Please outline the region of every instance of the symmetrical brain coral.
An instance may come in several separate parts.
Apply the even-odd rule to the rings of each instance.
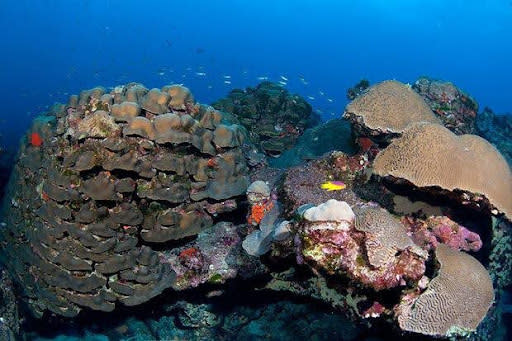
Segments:
[[[436,250],[436,257],[440,264],[439,274],[428,284],[427,290],[414,300],[403,299],[401,305],[398,309],[398,320],[400,327],[404,330],[428,335],[441,336],[447,336],[461,334],[475,330],[486,315],[495,298],[491,279],[486,269],[474,258],[462,252],[453,250],[444,244],[440,244]]]
[[[409,124],[416,122],[422,122],[441,123],[435,115],[420,95],[419,95],[409,86],[397,81],[389,80],[377,84],[371,87],[364,93],[356,98],[346,106],[344,117],[348,118],[355,126],[353,127],[368,131],[368,135],[389,134],[398,134],[404,131]]]
[[[8,211],[6,226],[0,231],[1,257],[14,275],[33,311],[40,315],[45,309],[64,316],[74,316],[84,307],[105,311],[113,310],[117,301],[129,306],[143,303],[174,284],[175,273],[153,248],[158,243],[165,249],[165,242],[197,234],[214,223],[217,215],[236,209],[239,196],[244,195],[248,185],[247,168],[240,146],[244,138],[244,128],[225,122],[219,111],[195,103],[188,89],[181,86],[170,86],[150,90],[133,83],[106,92],[101,88],[84,91],[78,96],[72,96],[68,105],[57,107],[54,113],[37,120],[31,130],[43,139],[42,145],[27,144],[22,147],[13,175],[4,209]]]
[[[495,208],[504,213],[510,218],[512,214],[512,173],[507,163],[500,153],[487,141],[475,135],[465,135],[457,136],[445,127],[435,124],[420,123],[412,126],[400,137],[396,139],[376,157],[374,164],[374,172],[381,176],[390,176],[407,180],[419,187],[427,187],[436,186],[446,190],[459,190],[485,196]]]

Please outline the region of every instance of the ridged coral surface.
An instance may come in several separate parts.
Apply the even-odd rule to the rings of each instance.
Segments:
[[[238,196],[243,196],[248,185],[247,168],[240,146],[244,138],[241,127],[224,122],[219,111],[195,103],[187,89],[178,85],[149,90],[134,83],[108,91],[96,88],[71,97],[69,104],[56,107],[53,113],[36,120],[31,129],[42,137],[42,145],[23,144],[10,184],[9,199],[5,203],[6,226],[0,230],[1,258],[23,290],[23,295],[34,313],[40,315],[46,310],[65,316],[74,316],[85,307],[95,310],[112,311],[118,302],[130,306],[144,303],[175,283],[175,273],[168,263],[162,262],[162,252],[172,248],[165,242],[195,235],[214,224],[217,215],[237,208]],[[159,252],[153,246],[161,244]]]
[[[487,141],[475,135],[456,135],[440,124],[416,124],[409,129],[400,137],[396,139],[376,157],[374,164],[374,172],[381,176],[391,176],[408,180],[418,187],[438,186],[446,190],[453,190],[457,189],[477,194],[483,194],[495,208],[504,213],[510,218],[512,214],[512,173],[507,163],[501,154]]]
[[[371,87],[364,93],[348,104],[345,110],[345,116],[352,120],[361,119],[363,125],[372,130],[377,130],[382,132],[399,133],[403,131],[409,124],[416,122],[425,122],[438,123],[440,122],[423,99],[407,85],[397,81],[389,80],[377,84]]]
[[[399,309],[400,313],[398,320],[400,327],[405,330],[428,335],[445,336],[452,334],[462,334],[475,329],[485,316],[494,299],[494,293],[491,279],[486,269],[474,258],[462,252],[453,250],[446,245],[440,244],[436,250],[436,256],[441,266],[439,273],[429,284],[427,290],[419,296],[412,306],[404,303]]]

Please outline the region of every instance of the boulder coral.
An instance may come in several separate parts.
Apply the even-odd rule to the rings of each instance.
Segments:
[[[476,259],[462,252],[453,250],[442,244],[436,249],[435,256],[440,265],[439,273],[429,283],[426,290],[418,296],[410,295],[404,295],[400,304],[396,309],[398,323],[403,330],[429,335],[446,337],[455,336],[464,336],[475,330],[487,313],[494,300],[494,294],[492,282],[488,272]]]
[[[446,191],[452,191],[462,204],[471,204],[479,208],[488,207],[496,214],[500,212],[504,213],[508,218],[512,217],[512,201],[510,195],[512,191],[512,172],[502,155],[487,141],[476,135],[456,135],[446,128],[438,124],[418,123],[406,130],[402,136],[396,139],[376,157],[374,164],[374,173],[382,177],[392,177],[406,180],[418,187],[432,189],[439,188]]]
[[[394,80],[389,80],[374,85],[347,105],[343,116],[350,121],[357,136],[367,136],[379,141],[386,141],[391,137],[401,134],[411,123],[420,122],[440,123],[440,121],[431,110],[425,101],[410,86]]]
[[[166,242],[196,235],[217,223],[217,215],[235,210],[248,187],[248,171],[242,151],[243,130],[223,120],[222,114],[208,107],[195,103],[189,90],[178,85],[149,90],[138,84],[132,83],[107,92],[102,88],[96,88],[71,97],[67,106],[62,105],[42,119],[36,120],[31,131],[37,131],[45,142],[41,146],[23,145],[12,176],[3,210],[7,224],[0,230],[1,258],[22,291],[24,299],[34,314],[40,316],[46,311],[65,316],[75,316],[84,308],[111,312],[118,303],[129,306],[144,303],[175,284],[176,274],[171,264],[162,260],[162,252],[168,248]],[[216,139],[216,132],[220,128],[230,138]],[[161,245],[159,251],[154,250],[154,245]]]

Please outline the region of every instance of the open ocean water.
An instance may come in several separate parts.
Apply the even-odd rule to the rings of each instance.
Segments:
[[[423,200],[439,209],[435,215],[454,220],[427,230],[432,233],[421,268],[425,278],[431,281],[443,266],[432,245],[442,242],[471,255],[489,272],[495,296],[476,319],[481,324],[476,333],[460,336],[475,340],[511,340],[512,231],[510,221],[512,202],[512,2],[507,0],[378,0],[354,1],[314,0],[201,0],[179,1],[151,0],[2,0],[0,4],[0,195],[3,202],[0,218],[0,339],[49,340],[343,340],[432,339],[401,324],[398,309],[406,292],[416,297],[425,290],[419,276],[401,277],[395,285],[385,274],[362,283],[361,272],[350,273],[343,262],[351,256],[341,239],[308,254],[308,245],[327,241],[308,235],[305,210],[332,198],[348,202],[353,208],[365,201],[374,201],[399,216],[385,204],[406,197]],[[446,172],[471,169],[484,186],[468,185],[472,194],[457,200],[466,183],[431,194],[443,184],[431,182],[421,191],[359,177],[373,170],[373,161],[401,132],[357,126],[362,122],[343,115],[351,101],[371,93],[367,88],[392,79],[422,100],[453,134],[476,134],[493,144],[481,156],[478,143],[452,149],[433,143],[426,149],[450,152],[460,162]],[[385,117],[393,116],[395,106],[411,108],[385,99],[359,115],[381,107]],[[358,256],[354,266],[375,269],[370,256]],[[261,179],[271,188],[251,192],[250,182]],[[402,222],[423,219],[422,213],[401,213]],[[417,243],[417,225],[410,223],[407,237]],[[468,305],[478,303],[484,293],[467,296]],[[322,256],[333,253],[336,248],[336,267]],[[344,152],[343,156],[325,156],[334,149]],[[397,257],[409,253],[393,245]],[[445,307],[436,307],[436,316],[445,314]],[[450,225],[450,232],[437,232]]]

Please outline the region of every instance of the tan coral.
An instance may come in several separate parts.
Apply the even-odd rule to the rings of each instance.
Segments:
[[[131,83],[122,88],[126,89],[126,91],[124,100],[130,102],[140,102],[145,95],[146,95],[149,90],[142,85],[143,84],[135,83]]]
[[[435,124],[420,123],[412,126],[377,156],[374,163],[374,172],[381,176],[391,176],[408,180],[418,187],[438,186],[446,190],[453,190],[457,189],[476,194],[483,194],[495,208],[504,213],[510,218],[512,214],[512,173],[507,163],[503,157],[489,142],[475,135],[465,135],[457,136],[445,127]]]
[[[397,219],[384,209],[377,206],[363,206],[354,208],[356,218],[356,222],[355,226],[356,230],[367,233],[366,246],[367,254],[370,264],[375,267],[383,267],[393,262],[398,251],[409,249],[414,253],[421,257],[426,259],[428,254],[413,242],[407,233],[406,227]]]
[[[136,135],[151,139],[155,139],[155,131],[153,125],[151,121],[144,117],[136,117],[130,121],[128,125],[124,127],[123,132],[124,136],[132,135]]]
[[[179,85],[171,85],[173,86],[165,87],[161,90],[167,93],[171,98],[168,106],[173,110],[186,110],[188,104],[194,104],[194,98],[189,89],[183,86]]]
[[[389,80],[377,84],[369,88],[367,92],[355,99],[347,105],[344,116],[348,118],[358,118],[362,120],[363,125],[372,130],[394,133],[400,133],[410,124],[416,122],[422,122],[441,123],[423,99],[409,86],[394,80]]]
[[[142,99],[141,103],[141,107],[145,110],[151,113],[156,114],[162,114],[168,111],[167,106],[169,100],[169,96],[167,93],[163,92],[156,88],[149,91]]]
[[[125,101],[120,104],[114,104],[111,109],[112,115],[115,119],[117,121],[127,122],[132,118],[139,116],[141,111],[140,107],[138,103]]]
[[[420,295],[416,301],[407,303],[403,300],[398,310],[398,320],[400,327],[404,330],[429,335],[442,336],[463,335],[470,331],[474,331],[486,315],[495,298],[491,279],[486,269],[474,258],[465,253],[453,250],[441,243],[436,250],[436,256],[441,266],[438,274],[429,284],[427,290]]]

